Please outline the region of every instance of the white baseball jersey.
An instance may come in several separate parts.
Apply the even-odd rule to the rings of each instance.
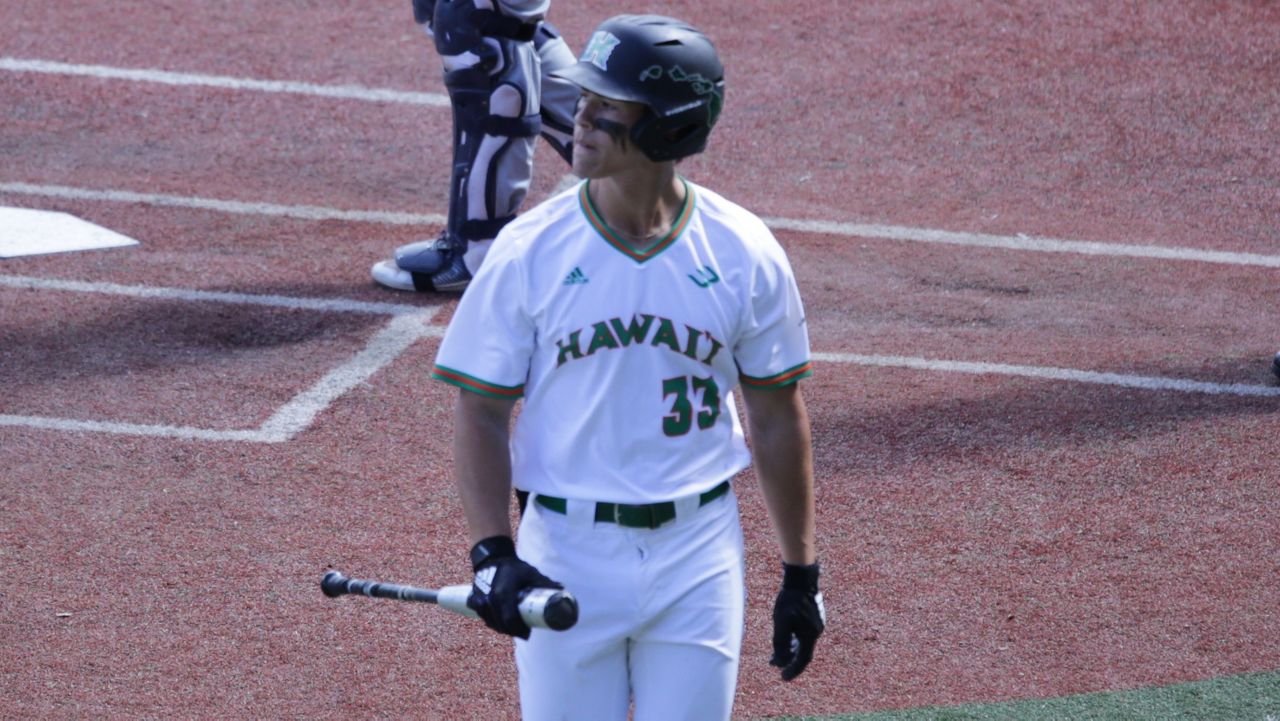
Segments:
[[[458,305],[439,350],[432,376],[469,391],[524,401],[511,437],[514,486],[523,490],[552,496],[626,503],[651,503],[706,491],[746,467],[750,460],[731,391],[740,383],[761,387],[783,386],[811,374],[809,342],[800,296],[784,251],[760,218],[709,190],[686,181],[686,200],[669,234],[642,251],[633,250],[605,224],[590,202],[586,182],[541,204],[504,228]]]

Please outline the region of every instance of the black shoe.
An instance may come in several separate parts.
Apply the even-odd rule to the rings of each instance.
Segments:
[[[393,260],[380,261],[371,267],[371,275],[376,282],[385,287],[406,291],[421,291],[448,290],[448,288],[438,287],[430,280],[433,275],[450,273],[455,260],[460,262],[465,244],[443,233],[438,238],[410,243],[396,249]]]
[[[397,248],[394,255],[395,263],[400,269],[415,273],[430,275],[437,273],[448,267],[452,258],[465,250],[465,243],[443,232],[436,239],[413,242]]]
[[[1280,378],[1280,353],[1277,353],[1273,359],[1272,370],[1279,380]]]
[[[449,266],[431,275],[426,279],[430,289],[439,292],[463,292],[468,285],[472,277],[464,262],[463,255],[459,254],[454,255]],[[419,280],[415,273],[415,283]]]

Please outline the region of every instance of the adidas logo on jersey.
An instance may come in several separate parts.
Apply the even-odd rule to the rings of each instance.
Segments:
[[[589,278],[583,273],[579,267],[575,267],[572,272],[568,274],[563,282],[563,285],[569,285],[584,284],[589,282]]]

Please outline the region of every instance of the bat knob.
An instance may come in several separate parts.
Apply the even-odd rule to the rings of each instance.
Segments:
[[[570,628],[577,623],[579,612],[579,608],[575,597],[567,591],[557,590],[548,601],[544,613],[546,624],[549,629],[560,631]]]
[[[321,589],[325,596],[335,598],[344,594],[345,590],[344,585],[348,579],[339,572],[334,570],[326,572],[321,581]]]

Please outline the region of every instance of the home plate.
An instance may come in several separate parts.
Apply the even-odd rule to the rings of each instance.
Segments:
[[[0,258],[136,245],[138,241],[66,213],[22,208],[0,207]]]

